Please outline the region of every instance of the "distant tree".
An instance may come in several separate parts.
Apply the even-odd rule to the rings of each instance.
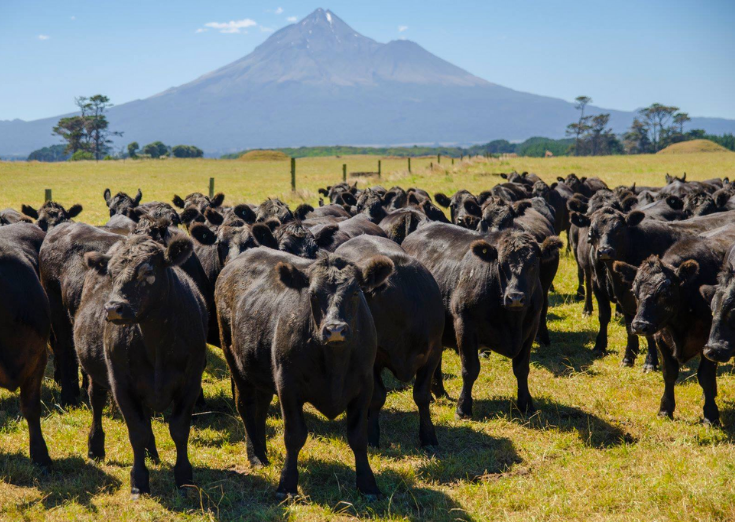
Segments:
[[[173,156],[179,158],[197,158],[203,156],[203,151],[197,147],[188,145],[175,145],[171,150]]]
[[[642,154],[652,152],[652,145],[649,136],[649,128],[644,122],[637,118],[635,118],[628,132],[625,133],[623,137],[625,149],[630,154]]]
[[[165,156],[169,153],[169,149],[166,145],[159,141],[155,141],[146,145],[142,148],[142,152],[152,158],[159,158]]]
[[[575,155],[580,155],[581,150],[580,143],[580,137],[589,130],[589,126],[588,122],[589,118],[584,116],[584,112],[586,105],[592,102],[591,98],[587,96],[578,96],[575,100],[575,109],[580,110],[580,117],[578,123],[573,123],[567,126],[567,130],[566,132],[567,136],[575,136],[575,145],[573,149],[575,151]]]
[[[60,145],[55,145],[48,147],[44,147],[32,152],[28,157],[28,161],[55,162],[67,161],[72,156],[66,150],[66,146],[62,144]]]
[[[662,147],[662,137],[666,137],[669,131],[668,126],[674,115],[679,109],[673,106],[667,106],[657,103],[655,103],[650,106],[640,110],[639,113],[649,129],[650,133],[650,139],[653,146],[653,152],[658,152]]]
[[[91,152],[83,150],[79,150],[74,153],[71,157],[69,161],[74,161],[93,160],[96,158]]]
[[[127,145],[127,150],[129,157],[134,159],[137,158],[137,153],[140,148],[140,147],[137,141],[135,141]]]
[[[59,136],[66,142],[66,146],[65,151],[73,155],[78,151],[87,149],[85,122],[82,116],[74,116],[60,119],[56,126],[53,129],[53,133]]]
[[[689,113],[680,112],[674,115],[673,120],[674,124],[678,126],[678,130],[680,134],[684,134],[684,124],[692,120],[691,119],[688,114]]]

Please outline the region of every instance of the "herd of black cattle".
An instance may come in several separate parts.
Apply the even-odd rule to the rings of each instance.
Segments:
[[[63,406],[80,401],[79,365],[93,415],[88,441],[88,457],[101,460],[105,455],[102,413],[110,391],[125,420],[134,454],[130,485],[133,497],[150,491],[145,458],[158,459],[150,416],[172,406],[168,424],[177,452],[174,474],[177,487],[193,484],[187,450],[192,411],[204,401],[201,385],[207,342],[222,349],[231,374],[233,396],[246,428],[248,457],[252,465],[267,464],[266,417],[273,395],[277,393],[284,423],[286,457],[277,492],[280,498],[297,493],[297,457],[308,436],[302,407],[308,402],[331,420],[346,411],[347,437],[355,458],[357,489],[369,497],[380,494],[367,457],[367,446],[380,444],[379,414],[387,396],[381,373],[387,368],[402,382],[414,381],[413,396],[419,410],[419,439],[422,446],[438,445],[429,410],[432,395],[445,397],[440,360],[445,346],[460,354],[463,386],[455,409],[459,419],[472,416],[472,387],[480,372],[479,351],[488,349],[510,358],[518,386],[518,409],[534,411],[528,380],[531,343],[550,344],[545,315],[562,245],[558,235],[564,231],[578,266],[579,294],[589,315],[596,297],[600,328],[593,351],[605,354],[613,302],[625,320],[628,337],[623,363],[632,367],[639,350],[638,335],[647,337],[648,349],[644,370],[656,369],[660,358],[665,387],[658,414],[674,415],[674,387],[680,365],[701,354],[697,378],[704,392],[704,422],[718,423],[716,368],[735,353],[735,184],[719,179],[697,182],[667,176],[665,187],[618,187],[612,190],[601,180],[570,175],[549,186],[534,174],[514,174],[479,196],[462,189],[450,197],[415,189],[373,187],[361,190],[345,182],[322,190],[319,208],[303,205],[293,210],[276,198],[257,205],[224,206],[224,195],[173,197],[174,206],[160,202],[141,203],[142,194],[104,193],[111,220],[102,227],[72,221],[83,209],[49,202],[37,209],[0,210],[0,386],[21,390],[21,410],[29,425],[31,459],[43,468],[52,464],[41,431],[41,387],[50,343]],[[435,203],[450,210],[448,219]]]

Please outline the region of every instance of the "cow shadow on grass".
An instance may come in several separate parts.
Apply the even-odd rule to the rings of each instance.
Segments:
[[[528,416],[521,413],[510,399],[495,398],[489,399],[476,399],[474,401],[474,418],[480,420],[502,418],[514,422],[522,422],[527,428],[542,430],[555,429],[565,432],[576,432],[580,438],[587,446],[598,449],[604,449],[637,442],[635,437],[620,428],[593,414],[573,406],[564,405],[547,398],[534,398],[534,404],[538,410],[532,415]]]
[[[122,485],[120,480],[110,475],[92,463],[81,457],[54,458],[51,471],[43,474],[38,467],[31,463],[28,456],[21,453],[13,454],[0,454],[0,480],[18,487],[37,489],[41,494],[41,499],[28,501],[28,508],[39,501],[48,510],[72,501],[81,505],[91,512],[98,511],[92,500],[96,495],[114,491]]]
[[[560,332],[555,330],[550,330],[551,345],[547,347],[541,346],[531,350],[531,362],[546,369],[556,377],[569,377],[582,372],[592,375],[597,373],[591,368],[598,357],[591,351],[597,332],[589,330]]]

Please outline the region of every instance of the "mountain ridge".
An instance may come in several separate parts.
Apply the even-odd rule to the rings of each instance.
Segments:
[[[478,77],[438,57],[411,40],[395,40],[383,44],[357,32],[333,12],[319,8],[306,17],[275,32],[249,54],[179,86],[172,87],[154,95],[115,106],[109,112],[110,127],[126,134],[115,143],[163,141],[170,144],[195,144],[210,154],[255,148],[325,145],[335,143],[346,145],[392,145],[400,143],[478,143],[500,138],[518,142],[532,136],[563,137],[566,125],[578,117],[572,104],[563,100],[514,90]],[[29,121],[0,121],[0,153],[21,155],[55,142],[50,132],[58,117]],[[689,126],[715,133],[735,132],[735,121],[715,118],[693,118]],[[621,133],[633,121],[634,113],[589,107],[589,114],[609,112],[614,130]]]

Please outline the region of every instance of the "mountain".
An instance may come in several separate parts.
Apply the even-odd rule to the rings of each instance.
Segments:
[[[329,10],[318,9],[303,20],[279,30],[247,56],[188,83],[144,99],[118,105],[108,112],[112,129],[124,131],[123,142],[147,143],[158,139],[168,144],[193,144],[212,154],[250,148],[325,145],[380,145],[426,143],[478,143],[502,138],[514,141],[534,136],[563,137],[566,125],[578,117],[573,105],[563,100],[516,91],[481,79],[435,56],[412,41],[400,40],[383,44],[359,34]],[[24,154],[55,142],[50,130],[60,117],[31,121],[0,121],[0,155]],[[712,133],[735,132],[735,121],[712,118],[692,118],[691,128],[703,128]],[[627,129],[635,114],[628,112],[603,110],[611,114],[611,122],[617,133]],[[592,114],[604,111],[593,107],[587,109]]]

